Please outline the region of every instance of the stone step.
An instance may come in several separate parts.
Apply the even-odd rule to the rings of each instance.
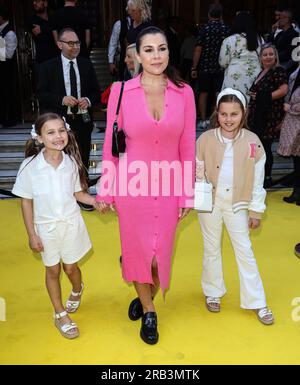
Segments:
[[[26,141],[30,136],[31,126],[30,122],[21,127],[19,125],[15,127],[11,128],[0,129],[0,189],[4,189],[11,190],[20,165],[24,158],[24,150]],[[106,125],[106,121],[97,121],[92,134],[92,138],[90,162],[89,175],[91,179],[97,177],[101,174],[102,158],[102,150],[105,134],[104,132],[99,132],[99,128],[103,131]],[[272,176],[276,180],[281,178],[293,171],[293,164],[291,159],[282,157],[276,153],[277,145],[275,142],[272,149],[274,154],[274,164]],[[197,138],[202,132],[197,130],[197,131]]]

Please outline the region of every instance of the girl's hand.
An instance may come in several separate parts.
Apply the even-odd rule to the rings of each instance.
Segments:
[[[108,205],[104,202],[96,202],[94,207],[95,207],[96,210],[101,213],[106,213],[109,209],[109,205]]]
[[[40,252],[44,251],[44,248],[41,240],[40,237],[35,234],[29,237],[29,245],[32,251],[36,252]]]
[[[106,213],[110,210],[114,212],[116,211],[115,208],[116,207],[112,204],[109,205],[104,202],[96,202],[94,206],[97,211],[101,213]]]
[[[284,103],[284,111],[287,112],[289,111],[290,107],[291,106],[287,103]]]
[[[250,218],[249,219],[249,228],[255,230],[253,229],[257,229],[260,226],[261,222],[261,220],[260,219]]]
[[[189,213],[192,210],[188,208],[180,208],[179,211],[179,220],[183,220]]]

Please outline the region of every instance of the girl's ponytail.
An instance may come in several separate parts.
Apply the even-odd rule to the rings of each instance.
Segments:
[[[38,154],[44,146],[36,141],[36,140],[31,138],[26,142],[25,149],[25,158],[38,155]]]
[[[87,179],[88,171],[83,164],[79,149],[75,137],[74,133],[72,131],[68,131],[68,140],[69,138],[68,144],[64,150],[64,152],[70,156],[72,160],[74,160],[77,166],[78,166],[78,170],[80,179],[80,183],[83,190],[85,192],[88,188],[88,183]]]

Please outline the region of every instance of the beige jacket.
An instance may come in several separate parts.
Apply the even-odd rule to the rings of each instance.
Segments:
[[[262,144],[257,136],[253,133],[245,129],[241,129],[234,141],[233,146],[234,157],[233,184],[233,199],[232,206],[234,212],[244,209],[249,210],[249,217],[253,218],[260,219],[266,207],[265,204],[266,192],[263,187],[264,179],[264,169],[266,158],[265,152]],[[223,160],[226,146],[221,135],[221,129],[219,128],[207,131],[198,138],[196,145],[197,164],[196,173],[197,180],[203,179],[205,171],[208,179],[213,184],[213,201],[214,203],[218,182],[219,176]]]

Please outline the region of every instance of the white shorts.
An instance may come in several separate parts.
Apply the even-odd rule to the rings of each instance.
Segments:
[[[92,247],[85,223],[81,215],[79,215],[74,218],[68,220],[67,222],[63,221],[47,224],[36,224],[35,226],[37,234],[41,239],[44,249],[41,253],[44,264],[47,267],[56,266],[62,260],[63,263],[69,265],[78,262]]]

